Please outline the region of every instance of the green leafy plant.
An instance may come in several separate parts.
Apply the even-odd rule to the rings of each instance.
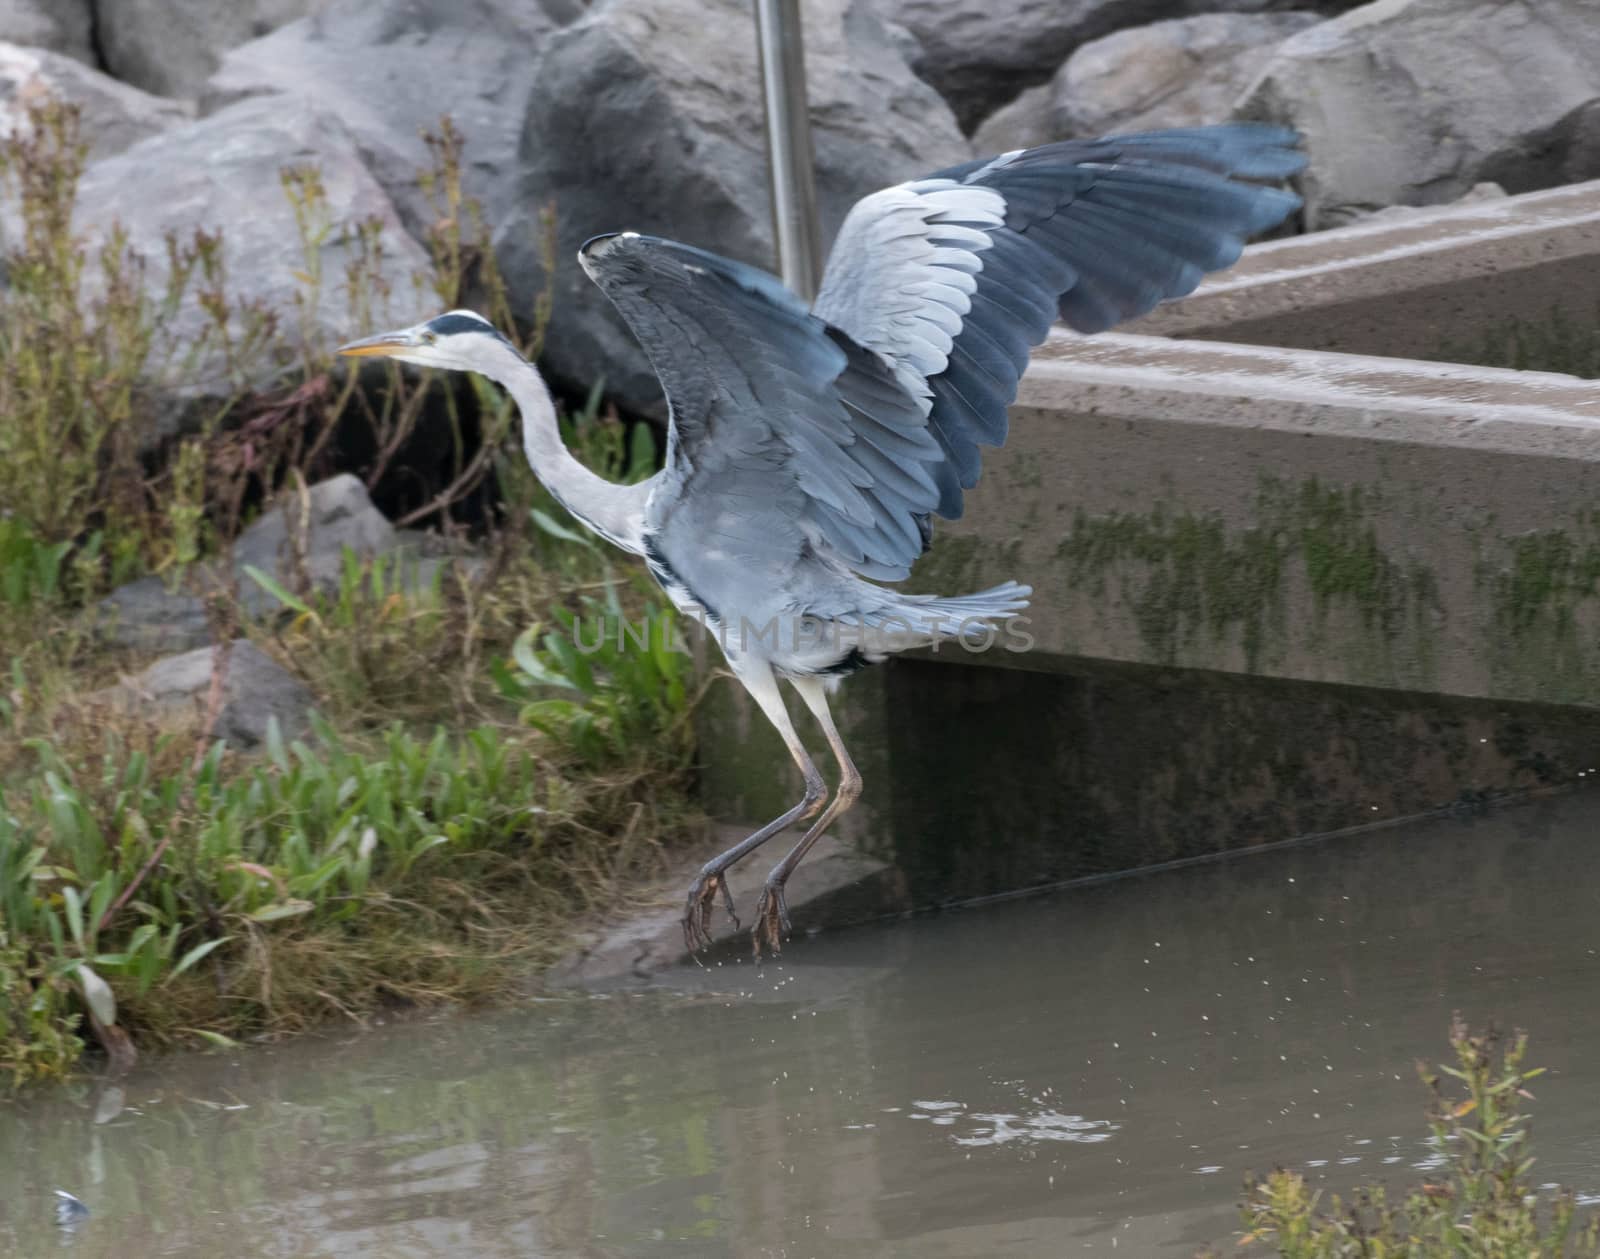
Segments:
[[[375,744],[353,742],[319,720],[307,741],[286,741],[274,730],[259,761],[231,757],[220,743],[176,768],[110,732],[98,755],[70,759],[46,741],[32,743],[38,771],[24,788],[0,791],[0,914],[12,951],[2,977],[32,1021],[10,1012],[7,1035],[28,1041],[43,1023],[66,1037],[74,1011],[157,1040],[202,1027],[228,1036],[308,1020],[312,1011],[357,1012],[386,999],[447,1000],[480,994],[512,963],[529,964],[560,934],[554,929],[648,850],[614,842],[636,830],[640,807],[626,786],[571,779],[541,751],[537,736],[510,737],[494,727],[419,736],[395,726]]]
[[[654,749],[658,759],[665,743],[669,765],[686,755],[685,718],[688,708],[689,657],[681,643],[675,612],[661,600],[649,600],[636,615],[625,614],[612,588],[602,597],[582,595],[578,612],[556,608],[553,627],[532,626],[517,640],[512,658],[520,677],[501,675],[511,693],[531,696],[521,709],[521,720],[566,744],[588,766],[603,766],[637,759],[642,749]]]
[[[47,544],[77,542],[99,528],[113,579],[157,560],[151,487],[139,455],[158,440],[157,417],[143,395],[149,381],[192,373],[196,362],[220,345],[242,370],[265,343],[269,323],[261,311],[229,304],[220,238],[202,231],[166,238],[165,279],[158,287],[148,282],[146,259],[131,248],[121,227],[109,224],[94,247],[74,231],[73,214],[87,152],[77,108],[46,99],[27,106],[22,122],[0,144],[0,186],[14,204],[20,228],[5,257],[7,280],[0,313],[0,502]],[[187,336],[177,335],[175,318],[189,296],[197,296],[205,321]],[[201,424],[210,429],[231,404],[225,402]]]
[[[63,596],[71,542],[47,542],[19,519],[0,517],[0,606],[4,615],[14,618],[37,613],[54,605]]]
[[[61,986],[51,983],[25,949],[13,943],[4,927],[0,927],[0,1076],[11,1088],[68,1074],[84,1048],[76,1033],[79,1015],[70,1011],[67,995]]]
[[[1530,1179],[1529,1126],[1523,1103],[1533,1099],[1527,1085],[1543,1071],[1524,1067],[1528,1038],[1520,1033],[1508,1042],[1492,1030],[1475,1035],[1457,1018],[1449,1031],[1455,1064],[1418,1068],[1430,1095],[1429,1126],[1443,1164],[1437,1176],[1393,1202],[1381,1186],[1359,1189],[1348,1201],[1331,1195],[1326,1203],[1298,1172],[1281,1169],[1246,1184],[1242,1246],[1267,1247],[1286,1259],[1589,1259],[1600,1254],[1600,1219],[1579,1224],[1574,1196],[1567,1192],[1543,1199]]]
[[[552,608],[549,623],[533,623],[515,639],[510,668],[498,663],[492,674],[504,695],[522,702],[521,721],[551,735],[592,767],[637,761],[643,751],[669,769],[682,767],[687,760],[690,664],[674,608],[636,574],[623,579],[592,537],[534,507],[529,515],[537,531],[565,547],[571,564],[589,563],[600,570],[599,594],[580,590],[568,605]]]

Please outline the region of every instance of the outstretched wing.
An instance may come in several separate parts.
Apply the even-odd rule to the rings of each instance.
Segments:
[[[1203,274],[1236,261],[1245,238],[1282,220],[1299,202],[1291,193],[1233,181],[1282,176],[1300,168],[1292,131],[1243,124],[1046,146],[962,166],[869,196],[852,210],[835,245],[814,310],[767,273],[692,247],[631,232],[594,239],[579,254],[585,268],[623,314],[662,380],[672,414],[664,485],[697,506],[695,521],[707,548],[737,549],[753,562],[775,562],[779,552],[807,541],[869,577],[899,580],[926,546],[930,513],[956,518],[980,470],[979,444],[1001,444],[1020,375],[1057,313],[1079,331],[1096,332],[1195,288]]]
[[[945,457],[916,398],[904,389],[888,362],[810,312],[799,298],[769,274],[693,247],[631,232],[594,239],[579,254],[584,268],[619,309],[647,353],[663,385],[671,411],[665,484],[696,505],[705,547],[736,550],[751,560],[810,542],[865,575],[887,580],[903,578],[926,544],[926,516],[938,499],[935,470]]]
[[[1057,316],[1079,332],[1094,333],[1147,312],[1162,300],[1191,293],[1204,274],[1235,263],[1247,237],[1278,224],[1300,204],[1297,196],[1234,179],[1281,179],[1304,166],[1294,131],[1266,125],[1237,124],[1052,144],[960,166],[865,197],[851,210],[835,242],[813,312],[885,358],[903,387],[920,401],[945,457],[935,470],[940,488],[934,511],[950,519],[962,514],[962,491],[975,485],[981,469],[980,444],[1000,445],[1007,435],[1007,410],[1030,355]]]

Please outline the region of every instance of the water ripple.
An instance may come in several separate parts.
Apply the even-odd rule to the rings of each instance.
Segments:
[[[1122,1126],[1118,1123],[1045,1109],[1028,1114],[992,1112],[968,1113],[962,1103],[949,1101],[915,1101],[908,1118],[927,1120],[939,1126],[961,1126],[962,1131],[950,1137],[955,1144],[966,1147],[997,1146],[1018,1142],[1029,1144],[1048,1142],[1098,1143],[1106,1141]]]

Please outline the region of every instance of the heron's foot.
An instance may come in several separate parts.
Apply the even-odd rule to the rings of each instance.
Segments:
[[[724,872],[709,874],[702,872],[691,887],[687,896],[683,926],[686,949],[693,954],[712,943],[710,928],[712,915],[719,890],[727,913],[736,931],[741,928]]]
[[[757,908],[755,925],[752,930],[754,955],[759,959],[765,947],[774,957],[781,953],[782,939],[792,934],[792,926],[787,907],[783,880],[769,879],[765,885]]]

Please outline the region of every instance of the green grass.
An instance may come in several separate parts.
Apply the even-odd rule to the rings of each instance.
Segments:
[[[67,1068],[75,1055],[78,1018],[90,1012],[150,1045],[200,1030],[234,1036],[289,1030],[330,1014],[359,1014],[391,1001],[455,1001],[486,997],[551,953],[571,919],[656,854],[656,833],[639,821],[660,822],[677,804],[663,799],[659,765],[640,755],[607,777],[573,776],[539,736],[486,727],[421,736],[397,727],[375,738],[350,739],[320,721],[309,739],[287,744],[275,737],[261,761],[241,762],[216,743],[196,763],[170,767],[164,735],[147,751],[110,732],[95,754],[70,759],[52,744],[34,744],[36,764],[28,786],[0,794],[0,908],[10,947],[0,947],[0,992],[32,993],[9,1018],[0,1012],[0,1074],[19,1080]]]
[[[574,922],[634,875],[657,870],[665,843],[689,830],[689,657],[667,648],[676,632],[671,612],[631,574],[608,577],[605,596],[549,589],[531,563],[444,596],[440,586],[393,588],[389,563],[362,565],[349,556],[340,591],[304,603],[289,625],[255,632],[310,684],[322,710],[306,740],[286,742],[276,730],[261,755],[247,757],[205,737],[204,713],[163,721],[112,710],[70,692],[52,703],[17,676],[0,738],[0,992],[0,1077],[20,1081],[69,1070],[87,1030],[114,1052],[125,1035],[146,1046],[206,1035],[280,1034],[333,1014],[358,1016],[385,1003],[484,1000],[554,956]],[[600,636],[603,620],[650,623],[655,650]],[[546,620],[529,622],[524,598],[542,602]]]

